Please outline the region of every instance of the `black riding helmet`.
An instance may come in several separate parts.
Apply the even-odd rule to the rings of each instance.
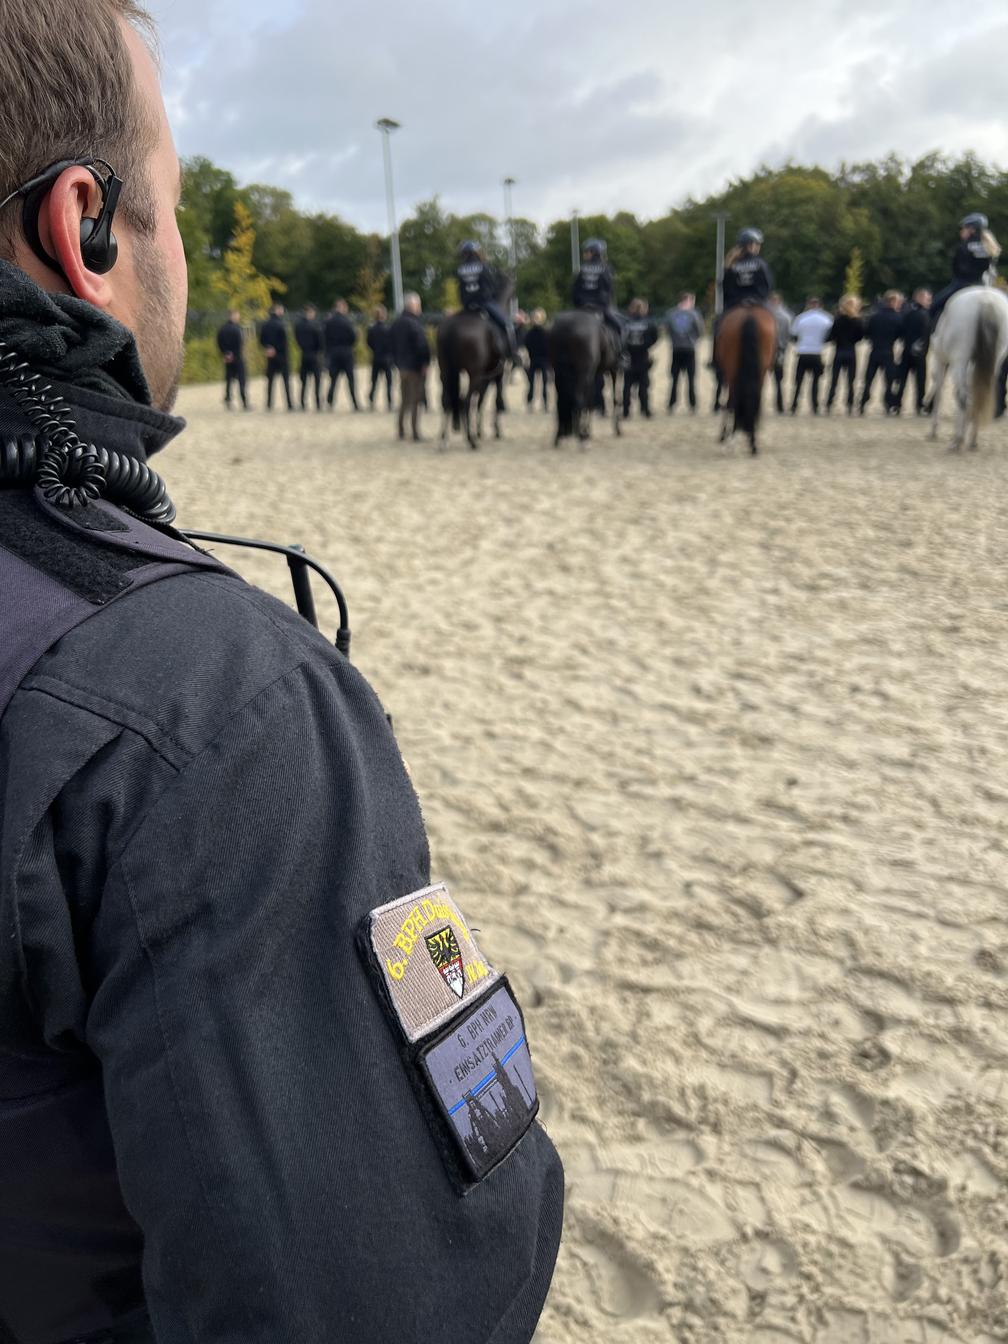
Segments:
[[[459,246],[459,254],[462,260],[471,258],[481,259],[481,252],[478,243],[472,240],[466,240]]]
[[[588,257],[594,260],[602,261],[606,259],[607,251],[607,246],[604,240],[598,239],[589,239],[585,244],[583,250],[583,256]]]
[[[736,238],[737,246],[742,247],[753,245],[762,245],[764,241],[764,236],[760,230],[756,228],[749,227],[741,230]]]
[[[961,221],[960,228],[967,228],[972,230],[974,234],[978,234],[989,227],[989,222],[987,216],[979,212],[973,212],[965,216]]]

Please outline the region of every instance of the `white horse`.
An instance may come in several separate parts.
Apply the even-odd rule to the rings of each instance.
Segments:
[[[930,403],[933,420],[930,438],[937,438],[940,398],[947,372],[951,369],[956,403],[956,428],[950,451],[960,451],[966,443],[971,450],[976,450],[979,430],[992,419],[996,378],[1002,363],[1008,353],[1008,297],[1000,291],[977,285],[966,288],[953,295],[943,311],[931,342],[931,351],[934,359],[933,386]]]

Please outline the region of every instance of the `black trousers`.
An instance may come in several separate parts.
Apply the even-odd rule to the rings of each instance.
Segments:
[[[321,369],[319,361],[316,357],[303,357],[300,370],[300,382],[301,386],[300,403],[302,411],[307,409],[308,382],[314,382],[314,390],[316,409],[321,411],[322,403],[322,393],[321,389],[322,379]]]
[[[838,387],[842,374],[846,374],[846,403],[849,411],[853,408],[854,400],[854,385],[856,373],[856,351],[852,349],[837,349],[833,358],[829,391],[827,401],[827,406],[832,407],[836,398]]]
[[[860,403],[862,412],[870,398],[876,374],[881,372],[883,377],[883,402],[887,411],[893,406],[893,386],[896,375],[896,368],[891,350],[873,350],[870,354],[866,370]]]
[[[383,361],[373,361],[371,368],[371,376],[369,396],[369,405],[374,407],[376,400],[376,392],[380,381],[384,378],[386,389],[387,408],[392,409],[393,393],[393,386],[392,365]]]
[[[288,409],[295,409],[290,386],[290,377],[288,361],[284,358],[274,356],[267,359],[267,409],[272,409],[274,381],[279,377],[282,382]]]
[[[914,354],[909,351],[904,351],[892,390],[892,404],[901,409],[908,381],[913,375],[915,386],[915,410],[919,412],[923,408],[926,392],[927,364],[927,353]]]
[[[796,412],[804,380],[807,375],[811,376],[811,398],[813,411],[818,413],[819,405],[819,384],[824,371],[823,361],[820,355],[804,354],[798,354],[794,390],[791,407],[792,413]]]
[[[232,400],[232,387],[236,383],[242,405],[247,407],[246,368],[244,358],[238,357],[231,362],[225,364],[225,405],[231,406]]]
[[[548,362],[542,360],[530,361],[527,372],[528,384],[527,404],[530,406],[534,403],[537,379],[541,384],[541,390],[543,409],[548,409],[548,391],[550,368]]]
[[[355,384],[355,372],[353,354],[350,350],[333,353],[329,359],[329,368],[330,382],[327,397],[327,404],[332,407],[336,396],[338,380],[342,374],[346,377],[351,403],[355,410],[358,409]]]
[[[631,365],[629,369],[625,370],[623,380],[623,411],[624,417],[629,417],[633,388],[637,388],[641,411],[644,416],[650,416],[651,412],[649,403],[650,387],[650,367],[649,363],[637,366]]]
[[[689,403],[690,407],[695,410],[697,405],[695,385],[696,365],[696,357],[695,350],[681,349],[674,349],[672,353],[671,368],[671,382],[669,402],[669,409],[674,409],[677,403],[680,376],[685,376]]]
[[[1004,416],[1008,407],[1008,357],[1002,364],[998,375],[996,393],[996,419]]]
[[[775,400],[777,412],[782,414],[785,408],[784,405],[783,384],[784,380],[785,366],[783,355],[779,355],[776,361],[773,373],[775,384]]]

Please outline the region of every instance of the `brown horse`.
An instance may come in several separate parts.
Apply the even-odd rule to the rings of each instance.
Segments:
[[[777,325],[772,313],[764,307],[743,305],[729,310],[722,318],[715,343],[714,362],[728,388],[728,397],[720,438],[723,443],[735,432],[742,431],[748,435],[753,456],[758,453],[757,430],[760,419],[764,379],[775,362],[778,338]]]
[[[502,334],[491,320],[480,312],[459,311],[446,318],[439,326],[437,336],[437,352],[442,384],[442,446],[448,440],[449,422],[455,430],[462,429],[471,448],[475,450],[482,435],[482,412],[484,400],[490,387],[496,384],[494,412],[494,432],[497,439],[501,438],[500,413],[504,409],[502,384],[508,352]],[[502,305],[507,303],[514,285],[506,276],[501,282],[497,298]],[[465,392],[461,389],[463,373],[466,377]],[[475,418],[472,412],[475,399]]]

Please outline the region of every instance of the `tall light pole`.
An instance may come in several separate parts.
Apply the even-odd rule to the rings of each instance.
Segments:
[[[503,179],[505,211],[509,236],[509,262],[513,286],[510,304],[511,316],[514,317],[518,308],[517,279],[517,253],[515,227],[513,213],[512,190],[517,180],[509,176]]]
[[[716,242],[716,278],[715,315],[720,316],[723,311],[724,303],[723,289],[725,248],[726,244],[725,235],[725,227],[729,214],[723,210],[715,213],[717,227]]]
[[[400,123],[390,118],[381,118],[375,125],[382,135],[385,178],[393,287],[394,306],[397,313],[401,312],[403,307],[403,283],[398,231],[395,207],[390,140],[391,133],[400,128]]]
[[[571,216],[571,246],[572,274],[576,274],[580,271],[581,261],[579,211],[574,209]]]

